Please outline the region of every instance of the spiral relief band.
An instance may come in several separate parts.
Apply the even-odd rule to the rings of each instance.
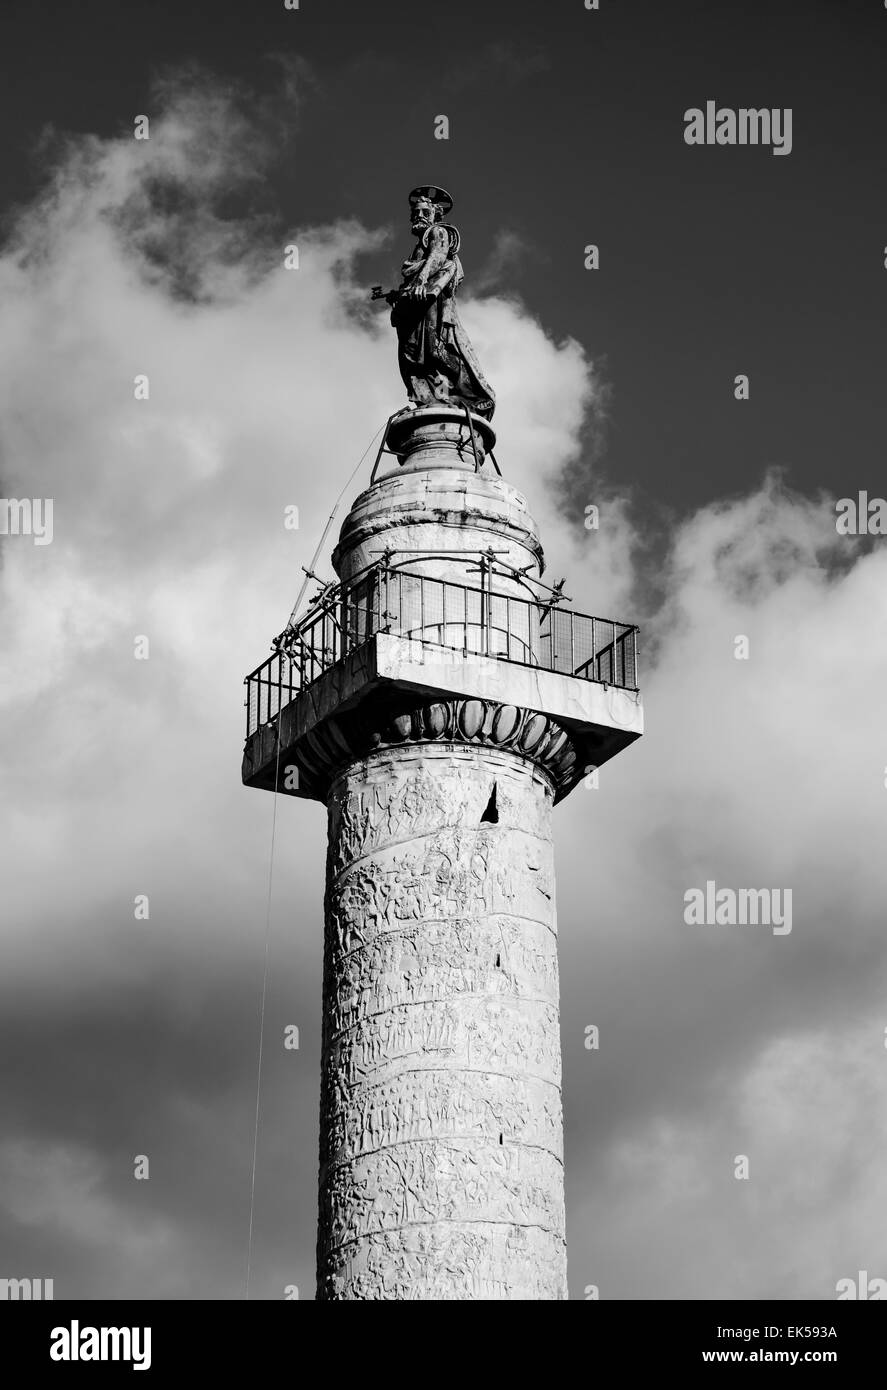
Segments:
[[[330,789],[325,943],[318,1296],[325,1299],[549,1299],[565,1297],[559,1024],[550,777],[532,762],[520,740],[539,748],[550,734],[515,711],[486,711],[478,700],[449,708],[439,702],[399,718],[375,752],[344,770]],[[494,727],[514,750],[491,743]]]

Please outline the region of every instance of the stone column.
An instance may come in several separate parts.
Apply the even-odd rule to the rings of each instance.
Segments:
[[[277,657],[249,678],[253,711],[241,768],[245,784],[327,804],[328,832],[322,1056],[318,1297],[327,1300],[566,1299],[557,959],[551,830],[552,806],[571,792],[589,766],[601,766],[641,735],[644,721],[637,692],[590,678],[598,648],[594,622],[539,598],[544,552],[524,495],[497,472],[490,423],[439,404],[397,413],[384,436],[398,464],[371,480],[345,518],[332,559],[343,589],[319,602],[290,635],[297,680],[277,719],[267,706],[282,663]]]
[[[525,713],[463,701],[419,709],[401,726],[402,746],[382,748],[340,770],[330,788],[324,980],[318,1297],[335,1300],[565,1299],[566,1295],[557,955],[551,827],[552,779],[528,754],[496,747],[526,728]]]

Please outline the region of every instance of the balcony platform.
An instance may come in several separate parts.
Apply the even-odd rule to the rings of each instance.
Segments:
[[[638,691],[495,656],[468,653],[394,633],[376,632],[358,647],[347,652],[289,699],[283,686],[283,707],[248,733],[241,774],[246,785],[271,790],[275,788],[285,794],[324,801],[336,767],[377,747],[403,742],[416,710],[436,704],[470,710],[470,717],[460,717],[459,742],[482,742],[492,726],[508,729],[512,711],[521,718],[500,745],[534,759],[538,750],[548,750],[547,770],[555,786],[555,800],[560,800],[583,778],[589,768],[602,765],[643,734],[643,709]]]

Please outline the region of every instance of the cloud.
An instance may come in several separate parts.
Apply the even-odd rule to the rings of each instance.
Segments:
[[[11,1182],[3,1243],[33,1276],[65,1275],[56,1295],[237,1297],[242,1289],[271,801],[239,786],[243,679],[284,623],[333,501],[375,431],[402,399],[389,328],[361,315],[360,255],[384,235],[353,221],[283,228],[259,194],[271,142],[238,93],[194,77],[163,85],[147,143],[121,137],[69,140],[34,205],[20,210],[0,263],[0,467],[5,492],[55,497],[55,538],[47,548],[4,539],[0,637],[11,678],[2,695],[6,833],[16,859],[4,869],[4,1054],[22,1059],[6,1081],[2,1162]],[[763,488],[674,523],[661,578],[666,602],[646,612],[642,672],[650,726],[645,739],[602,772],[599,791],[579,790],[556,814],[573,1294],[589,1281],[631,1297],[668,1291],[807,1295],[886,1256],[866,1242],[861,1217],[881,1191],[870,1157],[881,1134],[870,1113],[884,964],[880,864],[885,792],[882,717],[885,559],[836,537],[828,500],[799,497],[771,477]],[[527,494],[542,529],[552,580],[565,573],[577,608],[629,618],[645,536],[628,499],[612,496],[594,533],[563,481],[582,472],[589,426],[607,406],[607,383],[576,340],[555,341],[523,304],[475,292],[462,315],[497,394],[497,456],[506,476]],[[254,1262],[257,1296],[279,1297],[286,1282],[311,1290],[314,1240],[324,817],[318,806],[284,801],[278,809],[270,992]],[[793,887],[796,925],[789,938],[684,925],[682,893],[712,876],[721,884]],[[846,1146],[835,1148],[804,1078],[809,1068],[842,1103]],[[280,1043],[287,1023],[300,1026],[302,1050],[287,1054]],[[751,1182],[734,1183],[734,1153],[750,1153]],[[601,1022],[601,1052],[584,1051],[584,1024]],[[133,1182],[132,1157],[152,1156],[151,1182]],[[150,895],[150,921],[135,921],[133,899]],[[300,270],[284,269],[284,247],[299,244]],[[735,635],[749,636],[750,660],[734,660]],[[149,375],[150,400],[133,399],[137,374]],[[286,506],[299,506],[300,531],[283,529]],[[150,637],[150,660],[134,660],[136,636]],[[680,1276],[662,1250],[681,1250]]]
[[[665,579],[669,604],[659,616],[654,668],[640,667],[649,724],[643,743],[600,772],[600,790],[583,792],[558,825],[558,892],[569,913],[561,934],[561,964],[585,1023],[601,1028],[600,1052],[582,1051],[582,1028],[565,1009],[566,1109],[576,1149],[567,1170],[578,1212],[571,1247],[594,1254],[581,1273],[612,1297],[830,1297],[840,1276],[887,1265],[885,1243],[868,1219],[883,1194],[873,1161],[881,1126],[869,1100],[883,1063],[885,957],[880,852],[885,812],[885,755],[879,708],[887,680],[887,650],[872,635],[885,627],[885,554],[880,550],[837,565],[833,505],[788,491],[772,476],[757,493],[704,509],[676,529]],[[713,878],[719,886],[793,889],[793,933],[779,939],[758,927],[688,927],[683,920],[684,892]],[[747,1186],[732,1178],[732,1158],[747,1152],[752,1170]],[[843,1090],[837,1159],[830,1094]],[[736,635],[749,638],[749,660],[734,658]]]
[[[760,1053],[736,1081],[708,1094],[705,1109],[691,1116],[650,1119],[609,1145],[602,1158],[593,1190],[579,1200],[580,1220],[590,1233],[573,1283],[598,1283],[601,1298],[744,1299],[781,1298],[834,1299],[838,1280],[887,1268],[887,1243],[880,1218],[887,1192],[880,1155],[887,1135],[881,1096],[884,1061],[881,1017],[870,1017],[842,1032],[815,1028],[761,1042]],[[736,1179],[737,1157],[748,1158],[749,1179]]]
[[[499,288],[512,272],[517,268],[532,249],[527,241],[510,228],[501,228],[496,235],[492,249],[485,261],[472,275],[472,289],[475,294],[486,294]]]

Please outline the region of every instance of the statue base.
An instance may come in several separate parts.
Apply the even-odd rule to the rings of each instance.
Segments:
[[[390,418],[386,434],[385,447],[398,458],[401,471],[413,471],[438,466],[445,466],[474,472],[493,471],[489,456],[496,442],[495,432],[485,419],[464,408],[436,405],[402,410]]]

